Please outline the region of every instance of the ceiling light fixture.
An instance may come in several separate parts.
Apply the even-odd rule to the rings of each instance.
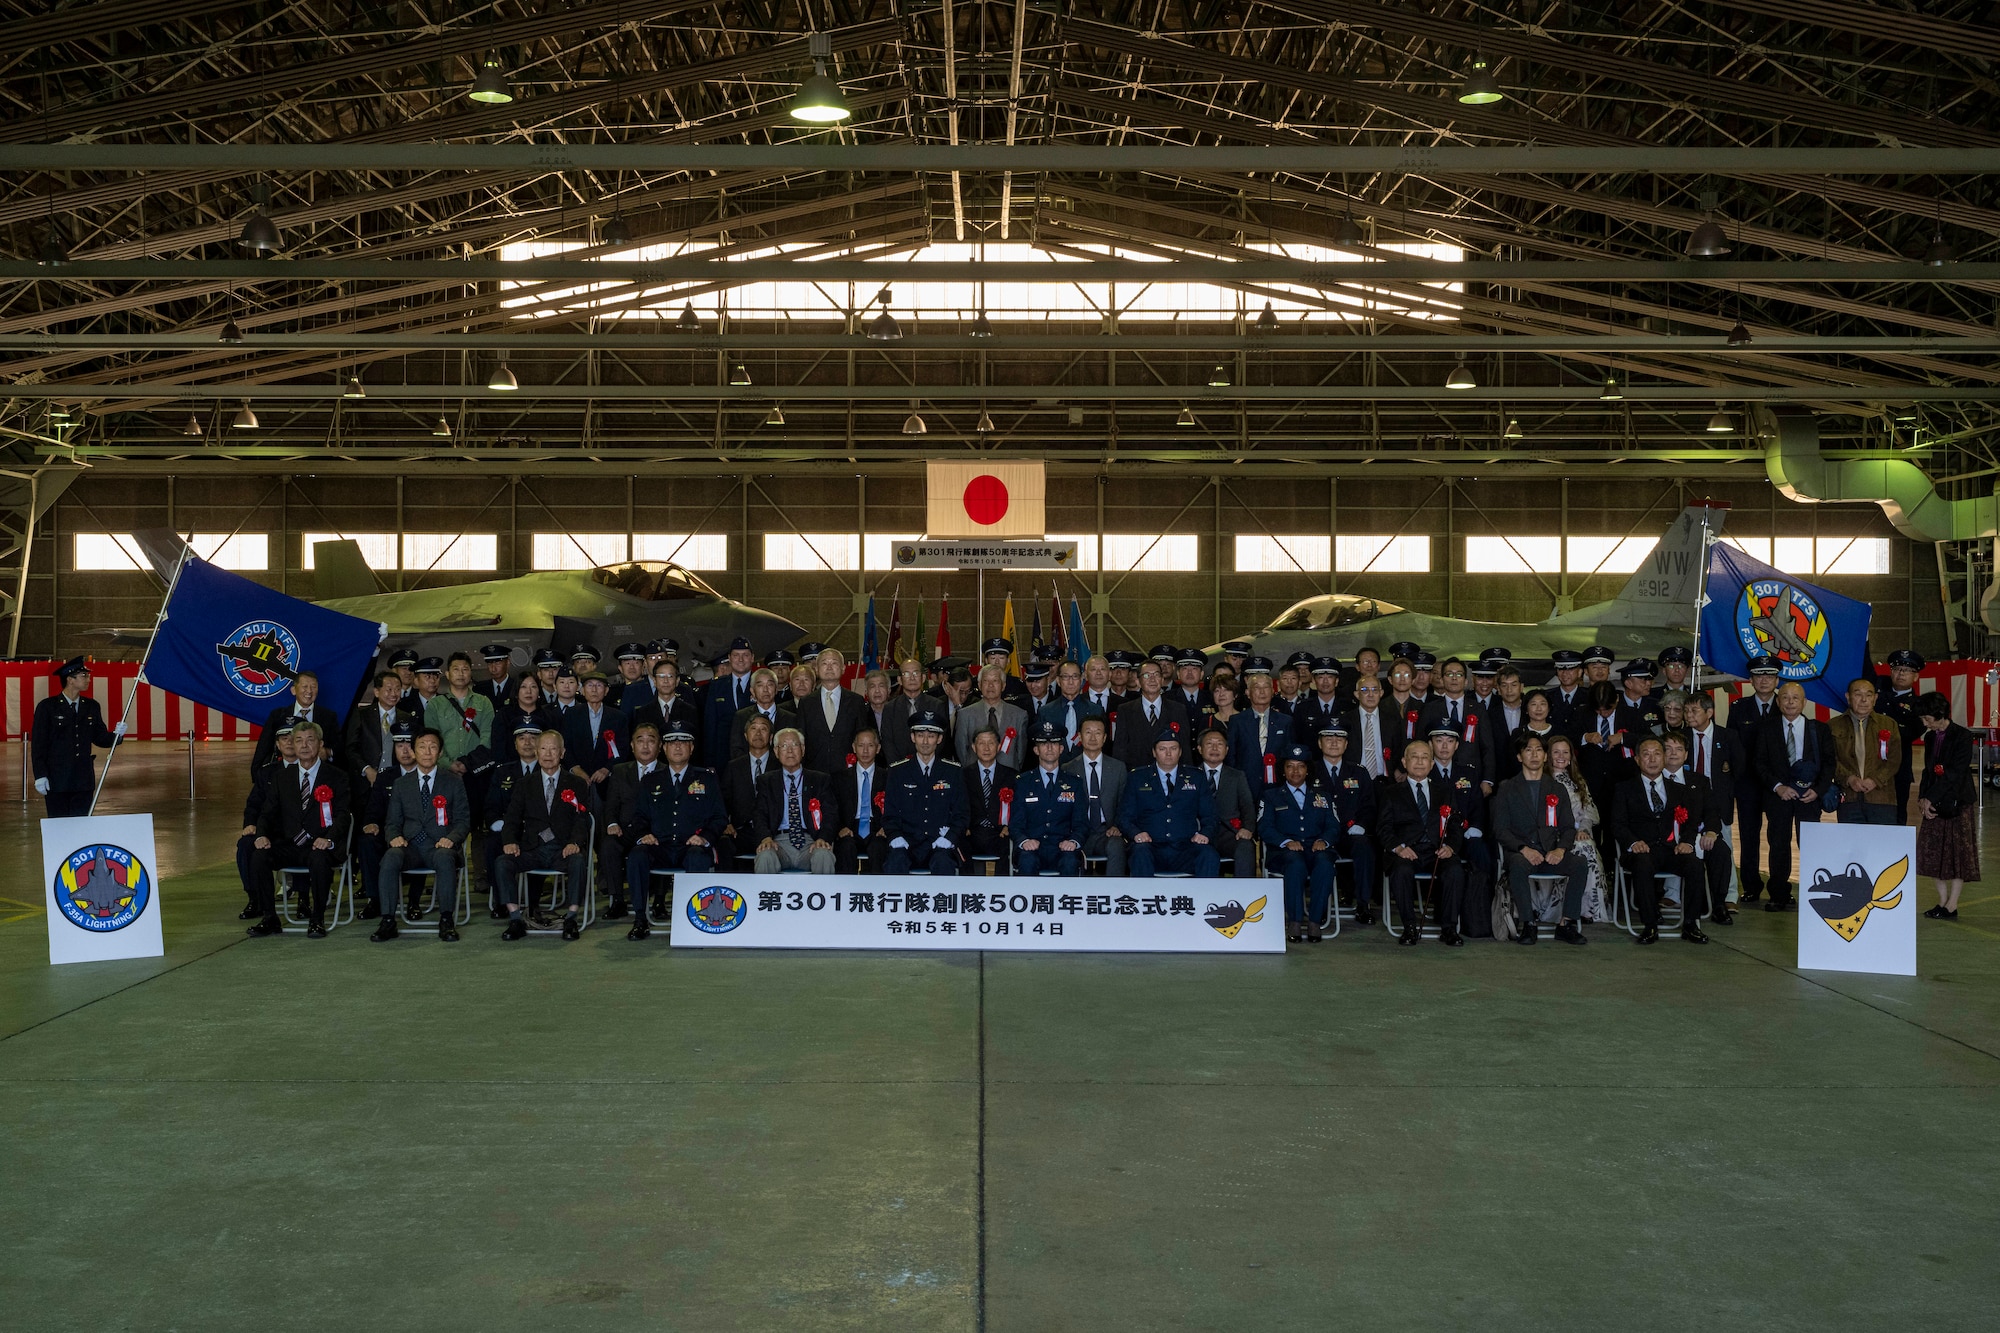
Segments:
[[[227,320],[220,330],[218,336],[218,341],[225,344],[241,344],[244,340],[242,332],[232,317]]]
[[[781,405],[774,405],[767,415],[764,424],[768,426],[784,426],[786,422]]]
[[[1359,247],[1365,243],[1361,229],[1354,219],[1350,209],[1344,213],[1336,231],[1335,244],[1343,248]]]
[[[927,433],[927,426],[923,417],[913,408],[903,424],[902,433],[907,436],[923,435]]]
[[[1685,246],[1685,254],[1691,257],[1710,258],[1724,256],[1732,252],[1725,230],[1715,216],[1719,200],[1714,190],[1705,190],[1700,197],[1700,206],[1704,217],[1690,235]]]
[[[790,109],[792,119],[811,124],[835,124],[847,120],[851,114],[838,85],[827,72],[827,63],[832,57],[830,34],[813,32],[809,37],[809,53],[813,61],[813,71],[801,84]]]
[[[1516,440],[1524,438],[1524,434],[1517,419],[1509,418],[1503,431],[1503,439]]]
[[[515,99],[506,70],[496,54],[488,54],[483,60],[468,95],[469,99],[484,104],[497,105],[510,103]]]
[[[889,310],[892,294],[891,288],[885,286],[880,291],[876,299],[882,307],[877,316],[869,323],[865,336],[870,340],[880,342],[891,342],[899,340],[904,336],[900,326]]]
[[[601,239],[603,245],[617,247],[626,247],[632,243],[632,233],[622,214],[622,210],[605,223]]]
[[[253,199],[256,209],[245,222],[237,238],[238,244],[255,252],[275,252],[283,246],[278,228],[269,215],[270,190],[268,183],[260,180],[253,185]]]
[[[968,332],[969,336],[976,338],[990,338],[994,336],[994,329],[986,311],[982,308],[976,316]]]
[[[245,400],[232,418],[231,425],[233,429],[250,430],[258,429],[260,424],[249,402]]]
[[[182,436],[195,437],[202,437],[205,432],[196,414],[191,411],[181,430]]]
[[[1267,300],[1255,323],[1258,333],[1266,335],[1275,334],[1279,328],[1279,321],[1271,301]]]
[[[1463,359],[1460,359],[1456,366],[1447,378],[1444,387],[1451,390],[1469,390],[1477,387],[1477,382]]]
[[[1731,347],[1738,347],[1748,345],[1752,340],[1751,333],[1745,324],[1739,318],[1726,335],[1726,344]]]
[[[1735,428],[1734,421],[1726,411],[1719,409],[1708,419],[1705,429],[1709,433],[1716,434],[1731,433]]]
[[[351,376],[343,393],[343,398],[353,400],[364,399],[366,395],[364,386],[357,376]]]
[[[983,406],[980,415],[975,427],[976,432],[982,434],[991,433],[995,428],[993,420],[986,409]]]
[[[691,301],[688,301],[676,321],[676,330],[683,333],[699,333],[701,329],[701,320],[694,310]]]
[[[510,392],[518,390],[519,386],[518,380],[507,364],[504,355],[492,373],[487,383],[489,390],[499,392]]]
[[[1208,387],[1219,388],[1226,388],[1231,386],[1231,379],[1228,371],[1224,364],[1218,363],[1213,368],[1207,382]]]
[[[1935,231],[1932,239],[1923,256],[1923,263],[1930,267],[1942,267],[1954,262],[1956,258],[1955,250],[1945,238],[1940,229]]]
[[[69,256],[66,237],[62,229],[52,222],[37,253],[37,261],[41,266],[54,267],[65,265],[69,262]]]
[[[445,416],[441,415],[434,420],[431,429],[431,433],[434,437],[445,438],[451,437],[453,433],[451,425]]]
[[[1600,400],[1622,400],[1624,396],[1618,376],[1615,371],[1608,373],[1600,394]]]
[[[746,365],[740,361],[733,365],[728,383],[733,387],[746,387],[751,385],[752,381]]]
[[[1498,86],[1483,55],[1476,55],[1469,73],[1457,97],[1461,104],[1477,106],[1489,105],[1503,100],[1504,95]]]
[[[1198,423],[1190,407],[1183,405],[1180,409],[1176,424],[1180,427],[1194,427]]]

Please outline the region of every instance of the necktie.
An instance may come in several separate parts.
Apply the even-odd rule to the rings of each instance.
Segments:
[[[803,822],[803,813],[799,793],[799,778],[795,775],[788,775],[786,780],[787,786],[787,821],[789,828],[789,839],[794,849],[804,849],[807,840]]]
[[[989,803],[993,800],[993,777],[991,769],[982,769],[982,787],[984,800]]]
[[[1071,701],[1066,706],[1066,743],[1071,746],[1075,745],[1077,738],[1076,711],[1075,703]]]
[[[1153,703],[1149,702],[1147,706],[1147,716],[1149,726],[1156,725],[1158,720],[1157,705]]]
[[[312,786],[310,776],[305,769],[301,769],[300,799],[303,806],[310,806],[311,800]]]
[[[863,770],[858,775],[858,793],[857,826],[860,837],[865,839],[869,836],[872,811],[869,771]]]
[[[1258,727],[1258,753],[1262,754],[1267,752],[1268,742],[1268,722],[1269,716],[1268,711],[1257,715]]]
[[[1600,716],[1598,729],[1600,736],[1608,739],[1611,734],[1610,718],[1605,716]]]
[[[1663,808],[1663,803],[1657,779],[1648,782],[1649,800],[1654,813],[1660,813]]]
[[[762,757],[753,759],[752,768],[753,783],[760,781],[766,763]]]
[[[1093,760],[1087,764],[1087,792],[1089,804],[1089,812],[1093,820],[1101,822],[1103,818],[1101,799],[1101,789],[1098,772],[1098,762]]]
[[[1383,762],[1376,729],[1376,715],[1372,710],[1363,713],[1362,723],[1363,741],[1363,764],[1372,777],[1383,777]]]
[[[1857,772],[1865,772],[1867,761],[1865,739],[1865,728],[1860,719],[1852,721]]]
[[[1707,746],[1707,733],[1705,731],[1696,733],[1695,742],[1695,774],[1705,776],[1705,753]]]
[[[1305,804],[1305,792],[1303,788],[1294,787],[1291,790],[1297,808],[1302,811]]]
[[[1211,768],[1207,770],[1209,784],[1213,795],[1219,795],[1219,772],[1215,769]]]
[[[837,714],[837,710],[834,693],[829,690],[822,691],[824,719],[830,732],[834,727]]]
[[[555,775],[544,775],[544,794],[545,804],[552,814],[555,803],[556,779]]]
[[[1449,708],[1450,720],[1453,724],[1457,724],[1461,721],[1460,712],[1460,704],[1456,701],[1452,701]]]
[[[997,732],[999,730],[998,726],[997,709],[989,705],[989,713],[987,725],[992,728]]]
[[[1415,798],[1420,819],[1426,829],[1428,828],[1430,808],[1424,784],[1413,781],[1412,788]]]
[[[423,801],[426,806],[430,804],[432,793],[430,776],[427,775],[422,778],[421,784]]]
[[[1794,764],[1798,763],[1801,757],[1799,740],[1798,721],[1794,719],[1786,723],[1789,757]]]

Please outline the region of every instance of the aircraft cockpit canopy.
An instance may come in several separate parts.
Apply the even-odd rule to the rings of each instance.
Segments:
[[[1266,632],[1330,629],[1358,624],[1384,616],[1400,613],[1405,608],[1379,599],[1352,595],[1338,594],[1310,598],[1297,603],[1283,613],[1266,627]]]
[[[590,571],[593,582],[637,599],[652,602],[720,598],[719,594],[690,572],[677,565],[662,561],[636,561],[598,567]]]

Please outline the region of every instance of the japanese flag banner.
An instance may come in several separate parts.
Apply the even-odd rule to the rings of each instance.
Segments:
[[[981,462],[928,462],[926,537],[1040,537],[1045,535],[1045,477],[1042,463],[985,463]]]

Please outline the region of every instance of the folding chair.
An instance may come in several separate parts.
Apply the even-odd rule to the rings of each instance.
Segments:
[[[354,835],[353,821],[351,821],[330,894],[327,915],[323,923],[329,932],[354,919],[356,911],[352,861],[349,855]],[[309,912],[295,912],[292,896],[296,891],[301,908],[310,900],[310,867],[286,866],[276,870],[282,886],[278,894],[278,905],[285,923],[299,927],[309,923]],[[293,883],[293,876],[301,877],[298,884]]]
[[[1663,873],[1657,876],[1660,883],[1661,906],[1659,930],[1663,933],[1670,931],[1678,932],[1688,920],[1685,905],[1685,893],[1679,874]],[[1636,938],[1644,928],[1636,910],[1635,896],[1628,887],[1626,870],[1621,858],[1617,866],[1615,882],[1614,922]],[[1666,895],[1669,884],[1674,888],[1678,901],[1668,905]]]
[[[1436,905],[1429,897],[1429,892],[1434,880],[1434,874],[1420,872],[1415,875],[1416,883],[1415,904],[1425,923],[1420,928],[1420,937],[1426,939],[1438,939],[1442,929],[1436,919]],[[1380,915],[1385,930],[1393,937],[1400,938],[1402,932],[1395,920],[1395,911],[1393,901],[1385,898]]]
[[[426,891],[430,894],[432,907],[436,906],[438,898],[435,872],[432,867],[405,867],[400,873],[403,881],[402,906],[400,910],[405,924],[419,923],[422,917],[410,915],[410,909]],[[471,914],[469,867],[461,851],[457,856],[458,888],[453,916],[455,924],[462,926],[470,922]],[[412,880],[422,881],[419,885],[411,885]]]
[[[1346,863],[1344,859],[1338,859],[1336,866],[1336,877],[1329,899],[1327,914],[1318,924],[1322,934],[1337,938],[1341,930],[1341,911],[1339,903],[1338,878],[1338,865]],[[1267,880],[1277,880],[1282,884],[1283,875],[1279,872],[1264,868],[1260,877]],[[1309,903],[1310,886],[1307,891]],[[1260,865],[1263,858],[1260,851]]]
[[[595,857],[588,851],[596,846],[595,830],[596,826],[595,814],[588,815],[586,839],[579,845],[585,850],[585,884],[580,898],[579,915],[579,929],[588,929],[596,919],[596,902]],[[520,875],[534,890],[534,902],[539,905],[541,882],[551,881],[554,894],[567,898],[567,871],[561,868],[521,870]],[[549,927],[528,926],[528,935],[559,935],[561,931],[560,919],[555,919]]]

